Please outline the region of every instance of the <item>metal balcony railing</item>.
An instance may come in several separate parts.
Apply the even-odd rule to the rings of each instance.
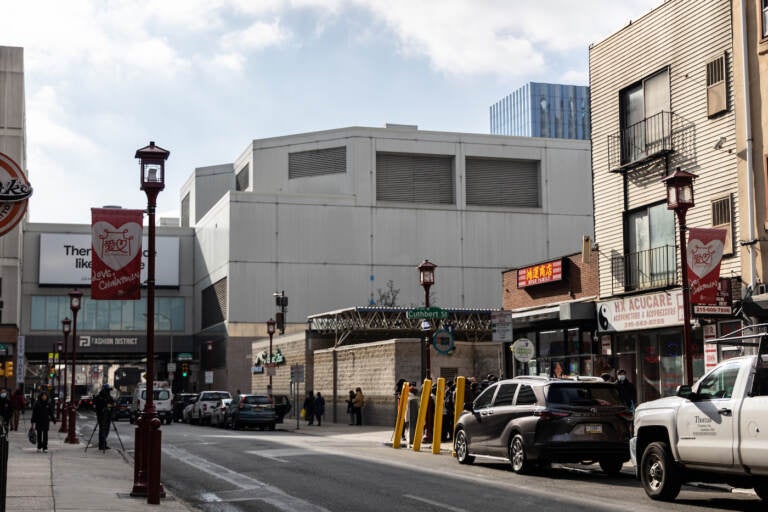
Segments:
[[[620,130],[618,134],[610,135],[608,140],[609,158],[609,167],[611,172],[622,172],[673,152],[675,149],[673,141],[673,112],[662,111],[641,121]]]
[[[667,287],[678,284],[677,247],[668,245],[651,249],[613,257],[611,261],[613,280],[612,293]]]

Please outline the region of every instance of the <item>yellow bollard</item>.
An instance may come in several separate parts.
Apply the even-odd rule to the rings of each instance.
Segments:
[[[437,381],[437,391],[435,399],[432,446],[432,454],[440,454],[442,431],[442,419],[444,406],[445,384],[445,378],[440,377]]]
[[[397,416],[393,444],[393,448],[400,448],[402,435],[403,435],[404,423],[406,407],[409,395],[409,391],[410,387],[408,382],[404,382],[401,392],[398,404]]]
[[[453,420],[454,430],[460,416],[464,410],[465,393],[466,385],[466,378],[462,376],[458,376],[456,379],[454,407],[454,422]],[[452,449],[452,455],[455,456],[455,451]],[[452,435],[452,440],[453,438],[453,432]]]
[[[421,445],[421,441],[423,434],[432,383],[430,379],[424,379],[420,401],[414,441],[412,449],[417,452],[420,451]]]

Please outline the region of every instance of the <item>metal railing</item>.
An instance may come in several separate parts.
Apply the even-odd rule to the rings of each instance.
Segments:
[[[669,245],[613,257],[611,261],[613,280],[613,293],[667,287],[678,284],[677,247]]]
[[[668,111],[662,111],[620,130],[618,134],[610,135],[608,143],[609,147],[609,167],[611,172],[620,172],[639,165],[672,152],[675,150],[673,140],[673,113]]]

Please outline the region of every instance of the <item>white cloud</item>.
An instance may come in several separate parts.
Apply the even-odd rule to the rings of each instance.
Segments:
[[[235,32],[229,32],[220,38],[220,46],[226,50],[232,50],[237,49],[258,51],[269,47],[278,45],[290,39],[290,32],[281,28],[279,20],[274,20],[270,22],[257,21],[253,23],[244,30]]]

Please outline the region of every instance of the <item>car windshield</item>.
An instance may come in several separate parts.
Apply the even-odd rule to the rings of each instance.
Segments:
[[[244,396],[243,401],[245,404],[256,405],[262,405],[271,404],[271,401],[268,396],[254,395]]]
[[[170,397],[170,392],[164,388],[159,390],[153,390],[153,394],[154,400],[168,400]],[[142,390],[141,395],[141,399],[144,400],[146,399],[146,390]]]
[[[132,397],[128,397],[122,396],[118,398],[118,404],[128,404],[132,402]]]
[[[623,405],[618,390],[615,386],[609,384],[603,385],[587,385],[575,383],[571,384],[552,385],[548,389],[547,402],[552,403],[580,406],[614,406]]]
[[[199,400],[204,401],[210,401],[219,400],[227,398],[231,398],[230,392],[211,392],[209,393],[204,393]]]

